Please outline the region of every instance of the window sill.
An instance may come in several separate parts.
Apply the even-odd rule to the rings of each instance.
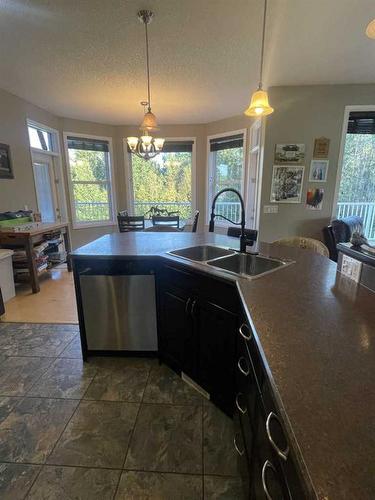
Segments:
[[[112,221],[97,221],[99,222],[79,223],[74,223],[73,222],[72,227],[74,230],[79,229],[87,229],[97,227],[101,227],[116,226],[117,224],[116,222]]]

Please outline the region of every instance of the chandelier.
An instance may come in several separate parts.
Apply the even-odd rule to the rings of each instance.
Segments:
[[[150,84],[149,54],[148,37],[148,27],[153,17],[153,12],[148,10],[140,10],[137,15],[139,20],[144,24],[145,28],[146,56],[147,85],[148,99],[147,101],[142,101],[141,104],[144,108],[144,117],[140,129],[143,134],[139,137],[127,137],[127,143],[131,152],[141,158],[147,160],[152,159],[162,151],[165,139],[161,138],[155,138],[149,133],[158,130],[156,118],[151,109]]]

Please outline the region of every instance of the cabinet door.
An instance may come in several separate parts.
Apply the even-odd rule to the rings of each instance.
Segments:
[[[213,402],[229,415],[233,416],[234,400],[234,371],[236,332],[238,320],[237,315],[230,312],[213,303],[206,301],[200,301],[197,308],[193,306],[193,316],[196,322],[197,334],[199,346],[198,382],[210,395]]]
[[[190,310],[192,300],[187,291],[181,290],[175,288],[162,285],[159,289],[159,310],[158,327],[159,355],[162,361],[179,373],[183,371],[193,378],[194,375],[194,341]]]

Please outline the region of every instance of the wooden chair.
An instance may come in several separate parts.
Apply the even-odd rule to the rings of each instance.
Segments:
[[[137,216],[121,215],[119,213],[117,217],[119,230],[121,232],[139,231],[143,231],[145,227],[145,220],[144,216]]]
[[[310,250],[324,256],[329,257],[329,251],[327,247],[320,241],[315,239],[304,237],[294,236],[296,237],[292,237],[280,239],[273,242],[272,245],[280,245],[299,248],[306,249]]]
[[[144,232],[181,232],[181,230],[177,228],[170,225],[155,225],[157,226],[152,226],[145,228]]]
[[[193,218],[188,220],[181,230],[181,231],[186,232],[196,232],[197,230],[198,221],[200,212],[197,210],[194,215]]]
[[[153,226],[165,226],[174,227],[178,229],[179,229],[179,225],[180,219],[178,215],[175,215],[171,216],[153,216],[152,218],[152,222]]]

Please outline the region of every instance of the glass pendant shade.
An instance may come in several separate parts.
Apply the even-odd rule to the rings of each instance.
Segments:
[[[127,139],[127,143],[131,151],[135,151],[138,143],[138,138],[136,137],[128,137]]]
[[[253,117],[259,117],[268,115],[274,112],[274,110],[269,104],[268,93],[260,88],[252,94],[250,106],[244,111],[245,115]]]
[[[150,111],[148,111],[144,116],[143,121],[140,127],[141,130],[157,130],[157,125],[156,116]]]
[[[154,141],[155,148],[157,151],[161,151],[163,148],[165,140],[164,138],[155,138]]]
[[[375,39],[375,19],[368,24],[368,25],[366,29],[366,35],[371,39]]]

